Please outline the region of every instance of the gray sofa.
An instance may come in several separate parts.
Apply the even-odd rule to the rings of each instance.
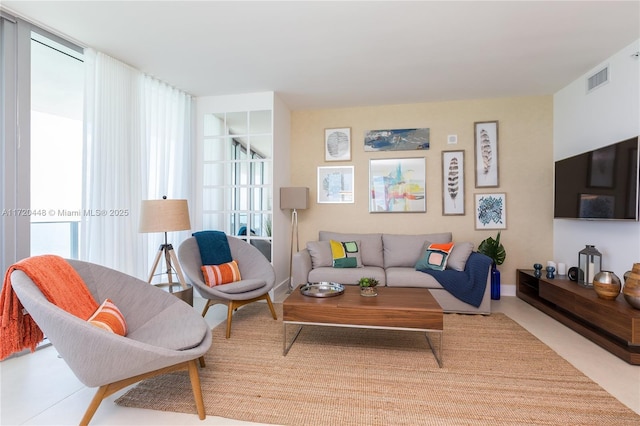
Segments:
[[[434,243],[447,243],[453,241],[451,232],[429,234],[413,235],[374,233],[352,234],[320,231],[318,241],[308,242],[306,248],[293,255],[292,282],[295,286],[309,282],[336,282],[347,285],[356,285],[361,277],[372,277],[378,279],[379,285],[391,287],[415,287],[428,288],[445,312],[456,313],[490,314],[491,310],[490,283],[491,274],[489,270],[481,304],[477,307],[458,299],[445,289],[433,276],[415,269],[415,265],[422,255],[425,242]],[[334,268],[331,264],[331,249],[328,243],[330,240],[341,241],[358,241],[362,267],[350,268]],[[452,268],[459,270],[464,270],[466,259],[473,248],[472,243],[455,243],[449,261]]]

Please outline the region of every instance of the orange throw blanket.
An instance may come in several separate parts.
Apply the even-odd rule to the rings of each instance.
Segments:
[[[43,333],[30,315],[24,313],[22,304],[13,290],[10,277],[13,270],[20,270],[30,277],[49,301],[64,310],[84,320],[88,319],[99,306],[89,291],[82,279],[66,260],[58,256],[52,255],[43,255],[28,258],[20,261],[8,268],[5,275],[4,282],[0,295],[0,361],[14,353],[28,348],[33,352],[39,342],[43,340]]]

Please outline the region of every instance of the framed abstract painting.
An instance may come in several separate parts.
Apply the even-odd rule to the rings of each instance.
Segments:
[[[421,212],[426,212],[426,161],[424,157],[418,158],[382,159],[371,159],[369,167],[369,213]]]

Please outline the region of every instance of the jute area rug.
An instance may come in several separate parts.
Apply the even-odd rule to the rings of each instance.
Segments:
[[[639,425],[640,417],[613,397],[512,320],[500,313],[488,316],[445,314],[444,353],[444,368],[439,368],[422,333],[309,326],[305,327],[286,357],[282,355],[282,306],[277,304],[278,322],[272,319],[265,304],[254,303],[239,310],[234,317],[231,339],[224,339],[224,323],[214,329],[214,343],[205,358],[207,366],[200,373],[207,414],[246,421],[287,425]],[[187,373],[173,373],[141,382],[116,401],[118,405],[197,414]]]

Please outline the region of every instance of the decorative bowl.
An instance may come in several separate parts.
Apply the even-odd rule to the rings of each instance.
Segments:
[[[601,271],[595,275],[593,282],[593,287],[599,298],[607,300],[615,300],[619,294],[621,289],[621,283],[619,278],[611,271]]]

